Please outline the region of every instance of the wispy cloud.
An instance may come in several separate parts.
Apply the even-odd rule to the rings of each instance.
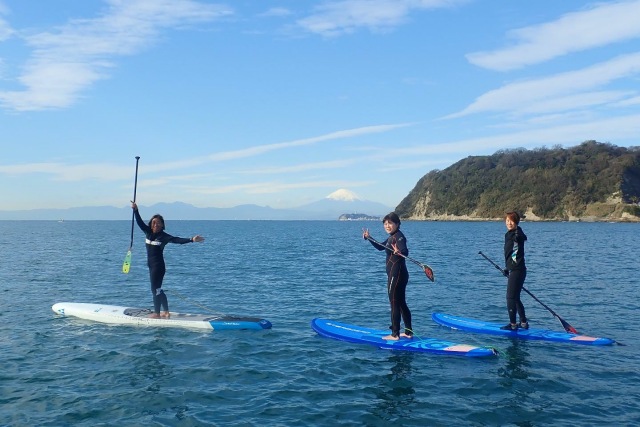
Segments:
[[[636,97],[626,99],[614,104],[617,107],[623,107],[636,106],[640,105],[640,96],[634,96]]]
[[[374,134],[389,132],[401,128],[412,126],[414,123],[401,123],[397,124],[375,125],[338,131],[314,137],[300,139],[286,142],[253,146],[243,149],[219,152],[195,158],[185,159],[172,162],[160,163],[148,166],[147,170],[154,172],[161,172],[171,170],[188,168],[208,163],[226,162],[228,161],[254,157],[274,151],[311,145],[341,139],[352,138]]]
[[[511,70],[542,62],[571,53],[608,45],[640,37],[640,0],[600,3],[590,9],[566,14],[555,21],[513,30],[508,34],[516,43],[512,46],[493,51],[472,53],[466,56],[471,63],[485,68],[502,71]]]
[[[248,194],[272,194],[284,192],[289,190],[319,188],[326,188],[331,189],[343,187],[347,187],[352,188],[368,186],[374,183],[370,181],[330,180],[323,180],[321,181],[307,181],[288,183],[276,181],[252,183],[224,186],[217,186],[197,188],[191,188],[191,191],[201,194],[227,194],[242,191]]]
[[[421,146],[394,149],[393,156],[406,156],[450,154],[454,153],[459,155],[480,154],[500,149],[521,147],[528,148],[544,145],[553,145],[557,144],[572,145],[588,140],[607,141],[637,137],[640,132],[640,113],[623,116],[564,125],[543,127],[536,129],[528,129],[524,131],[507,133],[483,137],[446,142]]]
[[[100,164],[70,165],[71,164],[52,162],[44,162],[42,163],[34,163],[19,165],[0,166],[0,174],[11,175],[44,174],[49,175],[53,175],[55,180],[64,181],[80,181],[88,179],[95,179],[103,181],[114,181],[131,178],[131,168],[114,165]]]
[[[398,163],[387,163],[383,166],[376,169],[379,173],[390,173],[399,171],[416,170],[429,170],[436,166],[441,165],[444,161],[440,158],[435,158],[431,157],[430,160],[418,161],[402,161]],[[449,163],[453,163],[460,159],[452,157],[449,161]]]
[[[0,105],[7,109],[24,111],[66,107],[73,104],[87,87],[99,80],[108,77],[109,70],[115,66],[114,59],[120,56],[131,55],[139,52],[155,42],[161,29],[211,21],[233,13],[228,7],[187,0],[109,0],[107,9],[102,16],[92,19],[73,19],[52,32],[43,32],[26,36],[25,42],[33,51],[18,80],[25,90],[0,92]],[[0,21],[0,38],[2,33],[2,21]]]
[[[7,11],[5,6],[0,2],[0,41],[6,40],[13,35],[15,31],[11,27],[9,23],[3,18]]]
[[[371,134],[386,132],[399,128],[410,126],[412,123],[401,123],[403,124],[381,125],[369,126],[334,132],[316,137],[301,139],[288,142],[256,146],[245,149],[212,154],[207,158],[212,161],[222,161],[255,156],[272,151],[315,144],[321,142],[339,139],[355,137]]]
[[[595,92],[587,92],[552,98],[535,102],[530,105],[524,105],[518,110],[518,114],[538,114],[542,113],[546,114],[556,112],[561,112],[569,110],[580,109],[588,109],[598,106],[611,103],[626,98],[637,93],[633,91],[597,91]]]
[[[145,165],[145,171],[150,174],[164,173],[168,171],[190,169],[195,166],[214,162],[221,162],[258,156],[272,151],[298,147],[341,139],[358,137],[373,134],[387,132],[400,128],[411,126],[410,122],[401,124],[377,125],[337,131],[314,137],[301,139],[287,142],[250,147],[245,149],[215,153],[210,155],[168,162]],[[131,179],[131,168],[119,165],[99,164],[72,165],[59,162],[42,162],[29,164],[0,166],[0,174],[13,175],[38,174],[46,174],[53,175],[56,180],[69,181],[79,181],[87,179],[93,179],[107,181]],[[273,169],[265,169],[261,173],[271,173],[292,172],[301,170],[334,168],[349,165],[353,162],[343,159],[321,164],[315,164],[310,163],[277,170]],[[164,183],[168,180],[175,181],[177,177],[164,177],[158,183]],[[195,177],[191,173],[189,177]]]
[[[0,0],[0,42],[9,39],[14,33],[14,31],[9,24],[3,17],[7,12],[6,8]],[[0,57],[0,79],[3,79],[5,74],[4,69],[4,62],[2,57]]]
[[[306,31],[329,37],[352,33],[362,27],[366,28],[372,31],[386,31],[405,22],[411,11],[416,10],[452,7],[464,2],[463,0],[342,0],[338,1],[326,1],[318,6],[316,6],[313,14],[297,21],[297,25]]]
[[[543,102],[551,106],[550,99],[566,96],[600,87],[619,79],[640,75],[640,53],[634,53],[618,57],[580,70],[567,72],[544,78],[530,80],[508,84],[498,89],[490,91],[480,96],[470,105],[461,111],[445,118],[454,118],[484,112],[508,112],[516,113],[533,109],[532,104],[540,106]],[[578,97],[574,97],[575,104],[569,105],[564,98],[564,108],[580,108],[582,99]],[[604,102],[605,98],[611,98],[612,92],[600,92],[600,103]],[[629,93],[615,92],[619,97]],[[557,110],[559,104],[555,104],[554,109]]]
[[[330,169],[343,168],[353,164],[359,160],[357,159],[343,159],[339,160],[335,160],[323,162],[305,163],[289,166],[252,169],[240,171],[241,174],[249,174],[253,175],[262,174],[266,175],[273,174],[280,174],[304,172],[314,170],[325,170]]]

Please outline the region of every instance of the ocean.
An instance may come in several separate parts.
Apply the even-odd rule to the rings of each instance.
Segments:
[[[528,272],[526,288],[583,334],[613,338],[624,345],[600,347],[512,339],[451,330],[434,324],[430,314],[436,311],[506,323],[505,278],[477,253],[481,251],[501,264],[505,227],[503,222],[404,222],[400,228],[406,234],[411,257],[433,267],[437,280],[432,284],[417,265],[407,263],[411,277],[406,294],[417,336],[498,348],[498,357],[483,358],[395,352],[320,337],[309,327],[312,318],[321,317],[385,330],[390,325],[383,255],[360,237],[365,226],[378,241],[386,238],[381,222],[339,221],[178,221],[167,218],[167,233],[184,237],[205,235],[205,243],[166,246],[167,273],[163,284],[172,310],[191,313],[213,312],[261,317],[272,321],[272,330],[203,332],[181,329],[107,325],[55,315],[50,307],[57,302],[85,302],[150,308],[151,300],[143,234],[136,225],[130,274],[120,272],[130,241],[131,221],[0,221],[0,304],[0,426],[387,426],[545,426],[640,425],[640,324],[637,320],[639,259],[636,250],[640,224],[527,222],[520,223],[529,239],[526,246]],[[561,322],[525,292],[522,297],[532,327],[562,330]]]

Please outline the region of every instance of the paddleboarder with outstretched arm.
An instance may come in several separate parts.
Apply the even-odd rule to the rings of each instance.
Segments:
[[[150,276],[151,290],[153,296],[154,312],[149,317],[156,318],[169,318],[169,314],[168,301],[166,295],[161,288],[166,270],[163,254],[164,247],[169,243],[182,244],[197,242],[202,242],[206,239],[199,235],[189,238],[175,237],[170,235],[165,232],[165,225],[163,217],[156,213],[146,225],[141,217],[136,203],[132,202],[131,206],[133,210],[136,221],[140,229],[145,233],[146,239],[147,258]],[[164,311],[160,314],[161,307]]]

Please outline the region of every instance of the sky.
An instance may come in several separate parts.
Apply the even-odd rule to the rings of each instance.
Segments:
[[[128,206],[134,195],[136,156],[140,156],[135,193],[139,205],[179,201],[199,207],[230,207],[247,204],[290,209],[322,199],[339,189],[348,189],[363,199],[396,207],[429,170],[442,170],[468,156],[490,155],[503,149],[575,146],[589,139],[625,147],[640,146],[640,0],[627,1],[397,0],[239,0],[222,2],[199,0],[0,0],[0,210],[57,209],[90,206]]]

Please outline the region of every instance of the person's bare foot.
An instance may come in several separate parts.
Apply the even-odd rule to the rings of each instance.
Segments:
[[[165,311],[160,314],[161,319],[162,318],[168,318],[166,319],[170,318],[170,313],[167,311]]]
[[[157,313],[153,313],[151,314],[147,317],[152,318],[156,319],[161,317],[160,316],[158,313]]]
[[[413,337],[413,335],[409,335],[405,333],[401,333],[400,336],[401,337],[403,338],[407,338],[412,339]]]
[[[392,335],[388,335],[381,338],[384,340],[392,340],[394,341],[399,340],[399,337],[397,337]]]

